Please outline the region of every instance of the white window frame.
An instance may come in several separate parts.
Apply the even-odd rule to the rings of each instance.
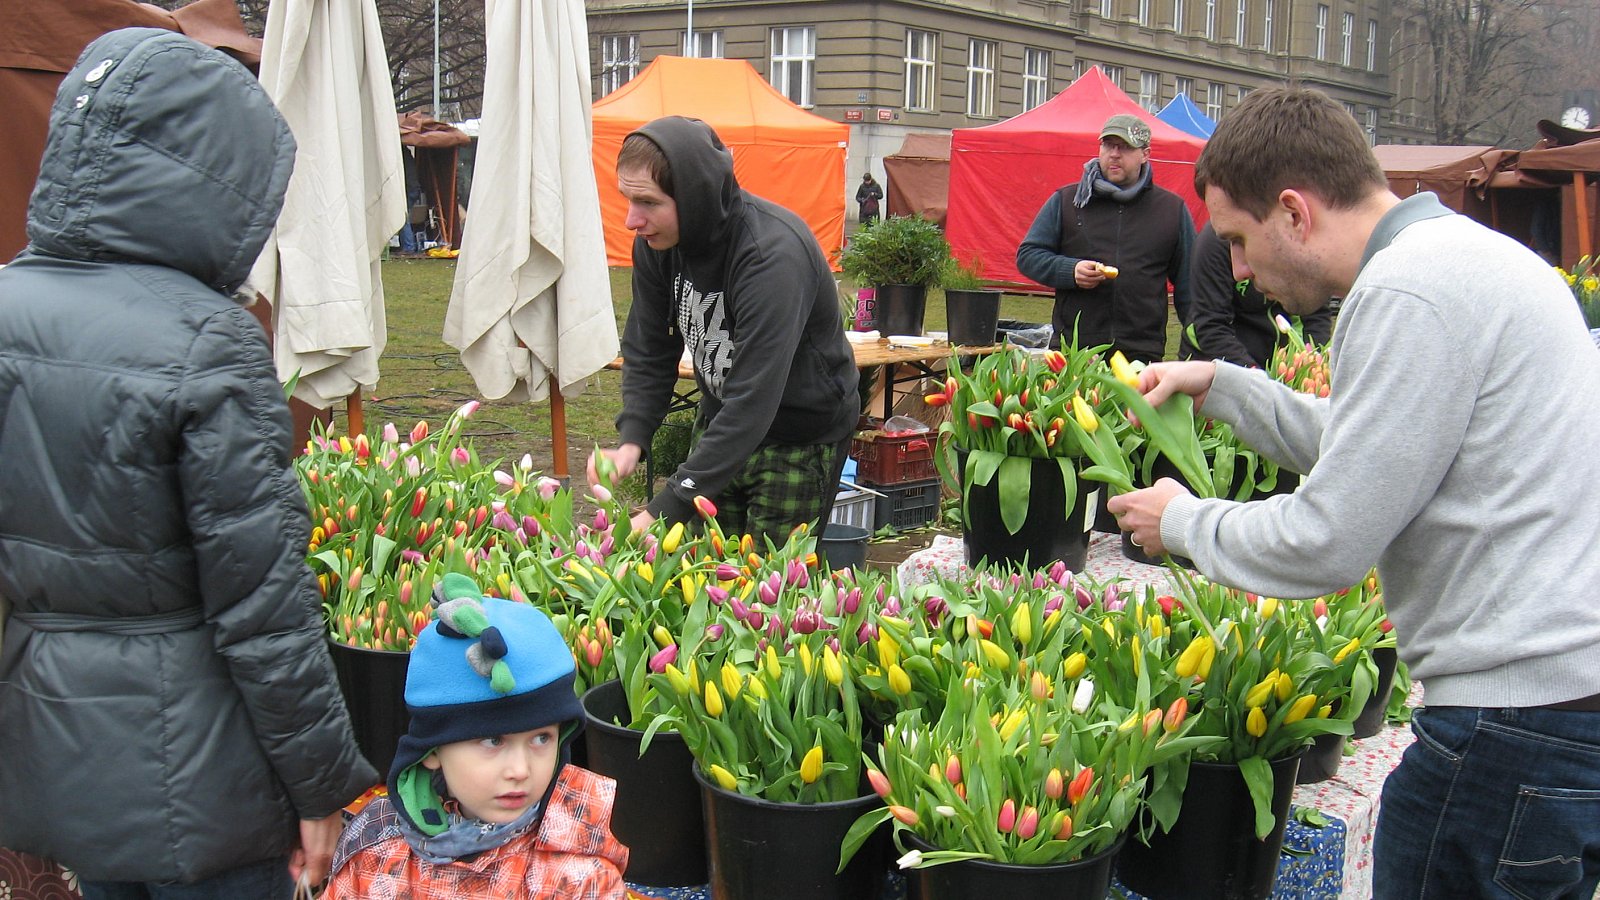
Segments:
[[[1161,78],[1160,73],[1152,71],[1143,71],[1140,75],[1140,85],[1138,101],[1143,108],[1152,113],[1158,112],[1160,107],[1160,90]]]
[[[1088,72],[1092,68],[1096,68],[1096,65],[1081,57],[1075,60],[1075,79],[1080,78]]]
[[[1246,47],[1248,35],[1248,0],[1236,0],[1235,35],[1236,45],[1242,48]]]
[[[1174,0],[1173,11],[1173,28],[1174,32],[1181,34],[1185,33],[1187,24],[1186,19],[1186,6],[1187,0]]]
[[[810,108],[815,104],[812,96],[816,55],[815,26],[784,26],[771,28],[770,36],[769,83],[779,92],[801,107]]]
[[[1370,146],[1375,146],[1377,143],[1379,112],[1376,107],[1369,107],[1366,111],[1365,128]]]
[[[1376,19],[1368,19],[1367,38],[1366,71],[1376,71],[1376,47],[1378,40],[1378,23]]]
[[[1253,88],[1245,85],[1239,85],[1236,89],[1236,97],[1238,102],[1242,102],[1253,90]]]
[[[995,96],[995,63],[998,53],[998,42],[969,37],[969,53],[967,67],[967,115],[975,117],[993,117]]]
[[[1099,15],[1103,18],[1112,19],[1115,15],[1115,0],[1099,0],[1098,9]]]
[[[1343,12],[1341,20],[1342,43],[1341,54],[1341,64],[1348,67],[1352,65],[1353,59],[1353,37],[1355,17],[1352,12]]]
[[[1138,0],[1137,11],[1137,24],[1144,27],[1151,27],[1152,9],[1152,4],[1153,0]]]
[[[698,30],[693,33],[695,47],[690,47],[690,37],[687,31],[681,33],[682,37],[682,54],[687,57],[721,59],[724,55],[724,42],[722,29],[715,30]]]
[[[908,28],[906,32],[904,93],[903,108],[909,111],[934,111],[937,94],[937,58],[938,36],[937,32]]]
[[[1263,29],[1263,49],[1269,52],[1273,52],[1274,30],[1275,0],[1264,0]]]
[[[1107,64],[1101,63],[1100,67],[1107,78],[1109,80],[1121,90],[1125,73],[1123,66]]]
[[[1175,94],[1185,94],[1191,102],[1195,99],[1194,86],[1194,78],[1186,76],[1177,76],[1175,80]]]
[[[1023,92],[1023,110],[1026,111],[1040,106],[1050,98],[1051,64],[1051,51],[1039,48],[1025,47],[1022,82]]]
[[[1204,38],[1209,41],[1214,41],[1216,38],[1216,6],[1217,0],[1205,0],[1204,12],[1203,33]]]
[[[1316,8],[1316,16],[1314,34],[1314,59],[1324,62],[1327,58],[1326,51],[1327,34],[1329,25],[1328,20],[1330,10],[1327,4],[1318,4]]]
[[[1206,116],[1214,121],[1219,121],[1222,116],[1225,86],[1221,83],[1213,82],[1208,85],[1205,109]]]
[[[639,35],[635,33],[625,34],[608,34],[600,36],[601,61],[600,76],[600,95],[604,96],[618,89],[637,75],[639,64]]]

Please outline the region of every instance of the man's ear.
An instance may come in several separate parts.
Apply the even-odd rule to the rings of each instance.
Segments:
[[[1314,206],[1310,197],[1302,192],[1292,189],[1284,189],[1278,196],[1278,211],[1285,215],[1292,234],[1300,241],[1306,240],[1314,221]]]

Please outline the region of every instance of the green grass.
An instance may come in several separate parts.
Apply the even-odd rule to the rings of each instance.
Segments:
[[[444,344],[441,335],[456,264],[452,261],[392,259],[382,263],[390,340],[380,362],[380,379],[376,389],[364,395],[364,410],[369,430],[392,420],[403,431],[420,418],[437,425],[452,409],[478,396],[477,388],[461,362],[458,351]],[[518,457],[531,451],[542,470],[546,468],[550,435],[549,403],[486,401],[467,429],[485,459]],[[620,408],[620,373],[604,370],[588,379],[582,395],[567,399],[568,442],[583,450],[595,444],[610,445],[615,439],[614,418]],[[1035,322],[1049,322],[1051,297],[1007,294],[1002,300],[1001,318]],[[631,306],[630,269],[618,268],[610,271],[613,303],[619,331]],[[932,291],[926,306],[925,330],[945,331],[947,321],[941,292]],[[588,453],[575,449],[568,470],[580,476]],[[345,431],[343,408],[335,412],[335,429]],[[1169,327],[1169,357],[1176,344],[1176,325]]]

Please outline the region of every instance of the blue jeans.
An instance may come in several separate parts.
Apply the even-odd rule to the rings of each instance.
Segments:
[[[1590,900],[1600,880],[1600,713],[1541,709],[1438,707],[1417,710],[1412,725],[1416,738],[1384,785],[1375,841],[1374,888],[1376,898],[1569,898]]]
[[[84,900],[289,900],[294,892],[294,884],[288,873],[286,858],[239,867],[193,884],[124,882],[80,882],[80,889]]]

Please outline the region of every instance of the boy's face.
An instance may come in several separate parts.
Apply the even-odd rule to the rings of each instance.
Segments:
[[[423,760],[423,765],[430,770],[441,770],[450,793],[467,815],[487,823],[504,824],[514,821],[542,798],[550,784],[559,755],[559,726],[552,725],[536,730],[443,745]]]
[[[680,233],[676,202],[662,191],[647,169],[635,168],[618,171],[619,191],[629,203],[624,225],[645,240],[650,248],[658,251],[670,249],[679,243]]]

